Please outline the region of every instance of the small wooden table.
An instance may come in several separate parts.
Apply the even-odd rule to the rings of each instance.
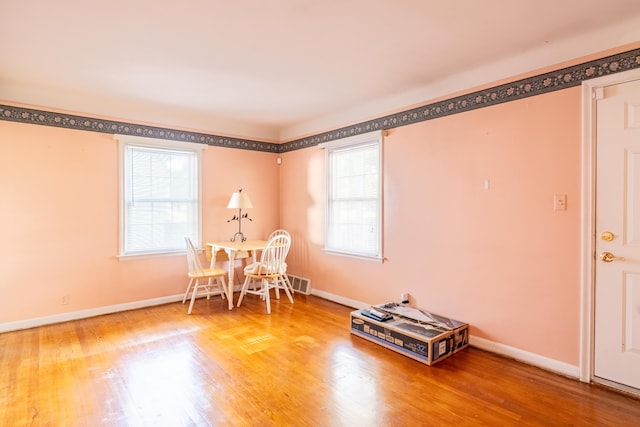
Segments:
[[[255,263],[256,259],[256,252],[262,250],[266,245],[267,241],[263,240],[248,240],[244,241],[219,241],[206,243],[206,255],[210,262],[212,268],[217,260],[217,251],[224,251],[228,257],[229,262],[228,271],[228,289],[227,293],[228,297],[229,310],[233,309],[233,295],[234,283],[235,259],[240,258],[252,257]]]

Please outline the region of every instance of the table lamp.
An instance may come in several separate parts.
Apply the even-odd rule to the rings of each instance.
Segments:
[[[242,209],[254,208],[247,193],[243,193],[241,188],[239,191],[233,193],[227,207],[228,208],[238,209],[238,216],[235,215],[229,220],[227,222],[235,221],[237,220],[239,224],[238,232],[231,238],[231,241],[235,241],[238,236],[243,242],[247,239],[246,238],[241,230],[242,219],[246,219],[252,222],[252,219],[248,217],[248,213],[242,214]]]

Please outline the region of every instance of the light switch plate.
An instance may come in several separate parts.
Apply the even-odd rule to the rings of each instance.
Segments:
[[[554,210],[557,211],[563,211],[567,209],[567,195],[565,194],[556,194],[554,197]]]

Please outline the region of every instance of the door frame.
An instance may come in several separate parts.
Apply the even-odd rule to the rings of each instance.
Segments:
[[[596,124],[596,101],[602,94],[604,87],[640,79],[640,68],[584,81],[582,83],[582,139],[581,214],[581,265],[580,280],[581,286],[580,309],[580,354],[579,360],[580,382],[592,382],[594,378],[594,331],[595,283],[595,196]]]

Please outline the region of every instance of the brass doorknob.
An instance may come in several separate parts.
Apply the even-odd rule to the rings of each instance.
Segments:
[[[624,261],[624,258],[620,257],[616,257],[615,255],[610,252],[602,252],[600,255],[600,259],[605,262],[609,262],[607,263],[617,260]]]

